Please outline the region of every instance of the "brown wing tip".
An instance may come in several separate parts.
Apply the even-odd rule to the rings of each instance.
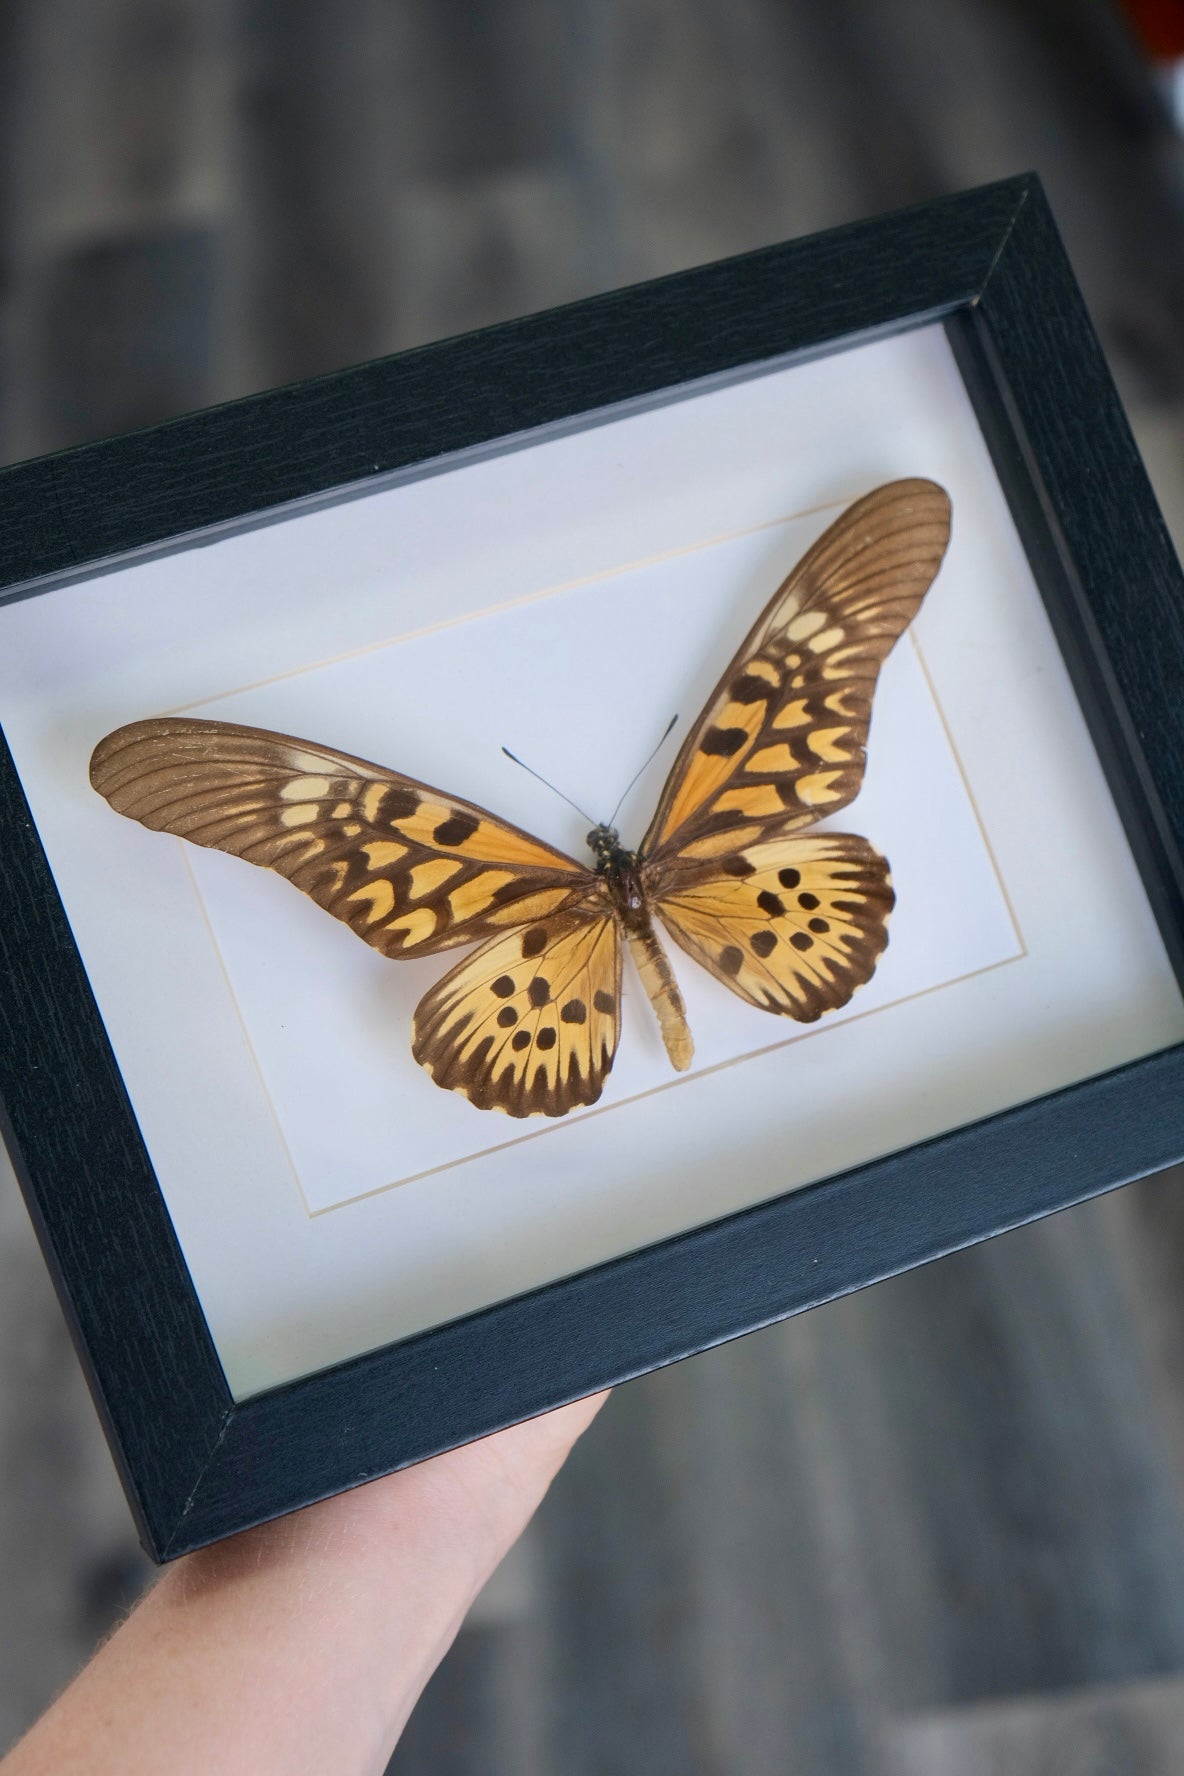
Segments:
[[[114,730],[103,737],[93,749],[89,763],[89,780],[96,790],[103,792],[103,780],[113,759],[127,744],[135,742],[139,737],[137,730],[143,727],[144,723],[135,723]]]
[[[118,792],[129,783],[129,765],[133,784],[142,758],[138,757],[145,742],[151,739],[152,722],[139,722],[119,728],[104,736],[94,748],[89,763],[89,780],[93,789],[122,811],[120,804],[128,799]]]
[[[952,522],[952,500],[947,490],[940,484],[928,479],[913,478],[888,485],[898,493],[902,508],[930,524],[943,534],[942,554],[948,545]]]
[[[948,492],[941,484],[927,477],[902,477],[883,484],[865,497],[869,499],[883,498],[888,499],[933,499],[936,503],[950,507],[951,501]]]
[[[948,492],[941,484],[924,477],[905,477],[884,484],[851,504],[845,515],[864,513],[896,505],[908,510],[911,517],[922,516],[935,525],[944,527],[948,534],[952,516],[952,501]]]
[[[112,776],[121,765],[126,765],[129,754],[146,745],[158,745],[164,741],[205,731],[217,725],[186,718],[148,718],[124,725],[110,732],[99,741],[92,752],[89,765],[89,780],[98,792],[109,796]],[[229,728],[230,724],[216,724]]]

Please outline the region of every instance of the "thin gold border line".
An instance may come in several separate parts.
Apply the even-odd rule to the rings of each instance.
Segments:
[[[681,558],[727,542],[754,535],[842,505],[841,499],[739,530],[723,533],[687,546],[638,559],[609,570],[565,582],[456,618],[452,618],[335,656],[175,709],[173,714],[221,700],[262,685],[276,683],[472,621],[532,604],[567,590],[594,585],[662,561]],[[558,1131],[556,1127],[546,1127],[401,1178],[318,1209],[312,1209],[236,993],[230,973],[183,842],[179,840],[187,872],[263,1094],[307,1219],[312,1220],[427,1178],[438,1175]],[[1028,952],[979,809],[926,662],[911,628],[908,634],[969,802],[1020,947],[1020,955],[1004,959],[843,1021],[857,1022],[1027,957]],[[687,1079],[674,1079],[588,1112],[577,1120],[608,1113],[730,1067],[778,1050],[827,1030],[807,1031],[696,1071]]]
[[[699,1069],[685,1078],[673,1078],[613,1103],[586,1110],[568,1128],[669,1091],[690,1085],[702,1079],[813,1038],[832,1034],[855,1023],[864,1021],[1026,959],[1026,951],[999,960],[866,1011],[821,1028],[805,1030],[786,1038]],[[408,1176],[309,1212],[309,1219],[317,1219],[341,1209],[505,1151],[534,1140],[564,1131],[554,1124]]]
[[[525,607],[576,589],[600,584],[616,578],[770,530],[847,505],[851,502],[837,499],[734,531],[726,531],[693,543],[631,560],[589,575],[554,583],[544,588],[356,647],[276,674],[179,705],[162,713],[167,716],[177,716],[234,697],[340,664],[473,622]]]
[[[910,626],[908,635],[944,732],[971,807],[1022,953],[1026,957],[1029,951],[981,812],[931,673],[916,635]]]

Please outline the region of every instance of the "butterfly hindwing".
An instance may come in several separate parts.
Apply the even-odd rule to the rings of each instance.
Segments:
[[[894,900],[886,859],[861,837],[831,833],[788,837],[758,843],[728,854],[720,863],[650,868],[654,909],[677,943],[724,984],[754,1005],[807,1023],[844,1004],[871,976],[887,941],[887,922]]]
[[[484,810],[366,761],[282,734],[213,721],[169,718],[136,723],[107,735],[91,757],[91,782],[119,812],[198,844],[225,850],[286,877],[385,956],[422,955],[473,941],[558,911],[593,880],[591,871]]]
[[[695,859],[721,855],[759,837],[806,827],[852,802],[862,783],[873,692],[881,664],[917,610],[942,560],[949,536],[950,501],[943,489],[928,480],[892,482],[853,504],[810,549],[776,593],[730,664],[679,752],[642,849],[647,856],[667,849]]]
[[[490,941],[465,958],[425,994],[414,1015],[413,1054],[438,1085],[461,1093],[480,1109],[499,1109],[515,1117],[535,1115],[559,1116],[576,1106],[596,1102],[613,1061],[619,1034],[622,955],[619,928],[598,882],[582,905]]]

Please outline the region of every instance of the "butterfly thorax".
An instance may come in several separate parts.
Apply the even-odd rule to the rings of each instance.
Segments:
[[[619,831],[613,826],[601,823],[594,827],[586,836],[586,842],[595,857],[597,873],[604,873],[613,862],[627,863],[636,861],[635,855],[629,852],[621,845]]]
[[[641,934],[652,928],[637,854],[623,847],[616,828],[600,824],[587,835],[587,842],[595,857],[595,871],[603,880],[612,904],[626,931]]]

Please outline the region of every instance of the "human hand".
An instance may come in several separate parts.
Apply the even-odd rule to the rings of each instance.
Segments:
[[[0,1764],[0,1776],[208,1776],[286,1776],[331,1770],[338,1776],[380,1776],[415,1702],[451,1643],[472,1601],[529,1520],[572,1445],[607,1397],[602,1393],[228,1539],[175,1562],[25,1739]]]

